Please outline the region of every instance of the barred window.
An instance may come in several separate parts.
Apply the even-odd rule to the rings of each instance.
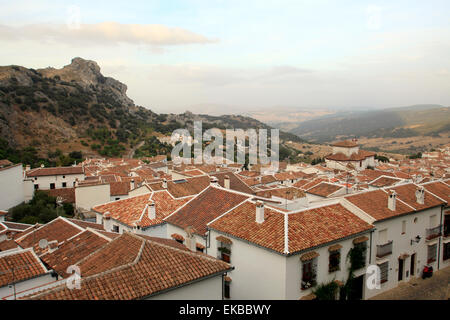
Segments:
[[[428,254],[427,263],[431,263],[435,261],[436,261],[437,245],[438,244],[433,244],[435,245],[429,245],[428,248]]]
[[[450,242],[444,244],[443,260],[446,260],[450,258]]]
[[[340,250],[338,250],[330,252],[329,257],[329,272],[332,272],[340,270]]]
[[[302,262],[302,280],[301,289],[304,290],[313,287],[317,284],[317,258],[315,258],[310,260]]]
[[[380,269],[380,283],[383,283],[388,281],[389,262],[389,261],[387,261],[383,263],[378,265],[378,266]]]

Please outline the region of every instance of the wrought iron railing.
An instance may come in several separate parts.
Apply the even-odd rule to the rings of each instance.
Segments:
[[[442,230],[441,232],[442,226],[443,225],[438,225],[438,226],[431,228],[426,229],[426,236],[427,240],[428,240],[441,236]]]
[[[376,256],[379,258],[384,257],[390,254],[392,254],[393,243],[392,239],[390,242],[389,240],[386,244],[378,245],[377,246],[377,252]]]

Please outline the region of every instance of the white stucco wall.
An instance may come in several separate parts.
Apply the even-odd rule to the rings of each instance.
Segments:
[[[21,164],[9,167],[0,169],[0,210],[6,211],[11,208],[21,203],[25,200],[24,194],[23,175],[23,169]]]
[[[222,274],[209,278],[178,288],[148,298],[148,300],[222,300]]]
[[[51,183],[55,183],[55,188],[63,188],[62,184],[65,182],[66,183],[66,187],[70,188],[74,187],[74,182],[75,182],[77,178],[79,182],[85,179],[85,175],[83,174],[71,174],[67,175],[60,175],[46,176],[30,177],[28,178],[33,180],[34,185],[39,185],[39,189],[43,190],[47,190],[50,189],[50,185]]]
[[[368,290],[367,295],[368,298],[395,287],[399,285],[398,277],[399,263],[398,259],[401,254],[409,254],[410,256],[404,259],[403,276],[403,282],[409,281],[411,277],[411,255],[415,253],[416,257],[415,277],[420,277],[424,266],[427,265],[428,245],[434,243],[439,243],[439,237],[431,240],[426,240],[426,229],[430,227],[430,216],[437,215],[437,220],[439,223],[441,212],[440,207],[430,209],[374,223],[376,229],[373,235],[373,240],[372,261],[374,264],[382,262],[389,261],[389,266],[388,281],[382,284],[380,289]],[[380,238],[380,231],[387,229],[387,240],[393,240],[392,254],[382,258],[376,258],[377,249],[377,245],[386,243]],[[421,239],[418,243],[411,243],[411,239],[415,238],[420,235]],[[402,235],[402,222],[406,220],[406,231]],[[438,266],[437,260],[431,264],[434,270],[438,270]],[[417,218],[417,222],[413,223],[415,218]]]
[[[92,207],[109,202],[110,202],[110,184],[101,184],[103,185],[83,186],[79,186],[75,188],[76,207],[81,208],[85,210],[91,210]]]
[[[47,274],[34,278],[19,282],[15,284],[15,287],[16,293],[30,289],[36,287],[52,282],[56,281],[56,278],[52,278],[49,272]],[[14,294],[14,288],[11,284],[11,286],[6,285],[8,286],[1,287],[0,290],[0,299]]]

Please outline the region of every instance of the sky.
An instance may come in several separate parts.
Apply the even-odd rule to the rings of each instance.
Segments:
[[[302,109],[353,108],[382,108],[421,104],[435,104],[450,105],[450,1],[402,1],[398,1],[255,0],[75,1],[0,1],[0,65],[21,65],[29,68],[62,67],[76,57],[97,61],[104,75],[115,78],[128,86],[128,95],[137,104],[161,113],[214,110],[222,114],[289,107]]]

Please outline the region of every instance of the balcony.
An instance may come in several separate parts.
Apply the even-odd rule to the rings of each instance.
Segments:
[[[437,227],[431,228],[426,229],[426,239],[429,240],[433,239],[437,237],[441,236],[442,232],[441,230],[442,225],[438,225]]]
[[[385,244],[381,245],[377,245],[377,251],[376,256],[377,258],[381,258],[386,256],[390,254],[392,254],[393,243],[392,239],[391,241],[389,241]]]

